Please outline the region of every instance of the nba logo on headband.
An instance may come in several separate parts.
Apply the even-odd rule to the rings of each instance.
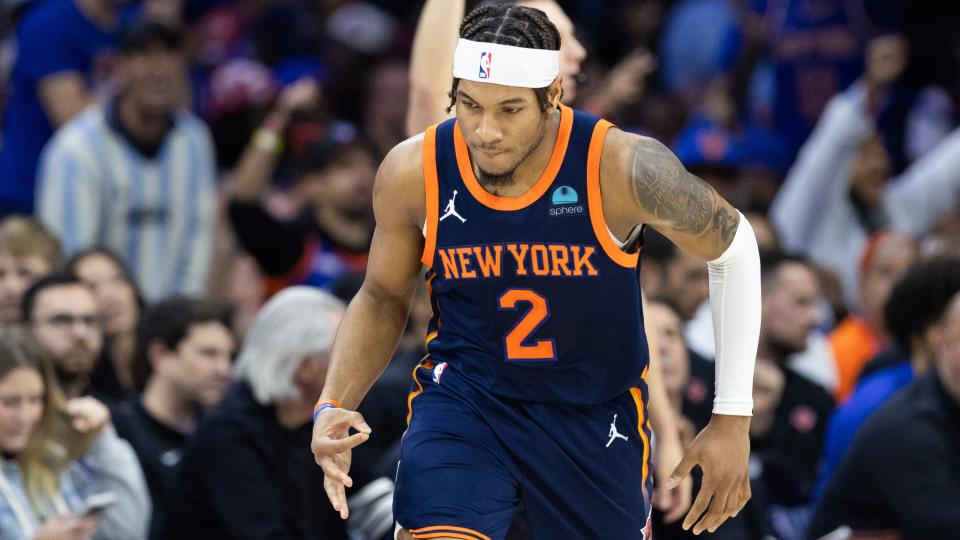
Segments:
[[[559,75],[559,50],[534,49],[500,44],[473,41],[460,38],[454,53],[453,74],[454,78],[484,83],[529,88],[543,88],[549,86]],[[497,56],[497,70],[492,70],[492,59],[495,52]]]
[[[480,57],[479,74],[479,79],[488,79],[490,76],[490,68],[492,60],[492,53],[488,52],[482,52]]]

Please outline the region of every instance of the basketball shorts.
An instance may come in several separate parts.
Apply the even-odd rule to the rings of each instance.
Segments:
[[[650,429],[645,407],[646,389],[634,388],[598,405],[550,404],[505,400],[468,381],[455,367],[423,361],[415,370],[408,429],[403,438],[394,499],[394,515],[399,525],[411,532],[414,538],[449,537],[470,540],[504,539],[522,501],[533,540],[582,539],[649,539],[650,449]]]

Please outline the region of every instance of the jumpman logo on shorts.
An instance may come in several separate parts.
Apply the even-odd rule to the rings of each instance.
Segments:
[[[628,441],[628,437],[619,433],[617,429],[616,424],[617,414],[615,414],[611,423],[609,432],[608,436],[611,437],[605,447],[609,447],[613,443],[615,439],[620,438],[624,440],[624,441]]]
[[[455,208],[455,199],[459,191],[455,190],[453,192],[453,197],[449,200],[448,204],[445,209],[445,214],[439,218],[439,221],[442,221],[448,217],[453,216],[459,219],[462,223],[467,220],[458,214]]]

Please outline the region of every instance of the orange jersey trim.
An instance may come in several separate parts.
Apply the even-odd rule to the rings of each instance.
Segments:
[[[439,194],[436,158],[436,125],[428,128],[424,134],[422,155],[426,214],[425,227],[425,238],[424,247],[421,259],[422,264],[428,267],[432,267],[437,236],[437,230],[439,221]]]
[[[482,204],[494,210],[511,211],[523,209],[537,200],[546,193],[562,166],[569,142],[573,124],[573,110],[566,106],[560,105],[561,116],[559,129],[556,142],[550,161],[537,182],[525,193],[518,197],[502,197],[489,193],[479,183],[474,173],[468,147],[458,124],[454,125],[454,144],[457,163],[462,179],[472,196]]]
[[[587,178],[588,204],[591,223],[596,237],[607,256],[620,266],[633,269],[637,267],[639,253],[627,254],[614,241],[607,227],[602,205],[601,189],[600,166],[604,142],[607,132],[613,126],[609,121],[601,120],[596,124],[589,146],[587,162]]]
[[[468,540],[492,540],[488,536],[468,528],[453,526],[431,526],[409,531],[413,538],[428,538],[449,537]]]
[[[417,370],[421,368],[432,369],[433,367],[432,362],[428,360],[424,360],[415,366],[412,372],[412,377],[417,387],[417,389],[413,391],[408,395],[407,402],[408,412],[406,420],[408,427],[412,416],[412,403],[414,399],[423,392],[423,386],[417,379],[416,374]]]
[[[638,413],[638,424],[637,429],[643,443],[642,483],[641,485],[645,487],[649,472],[649,464],[650,445],[646,430],[649,425],[649,420],[646,416],[646,411],[642,396],[639,388],[634,387],[629,390],[636,405]],[[641,377],[645,380],[647,371],[646,367]]]

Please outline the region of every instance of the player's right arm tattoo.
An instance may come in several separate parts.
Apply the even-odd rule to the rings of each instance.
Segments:
[[[739,215],[705,182],[687,171],[672,152],[656,140],[644,137],[639,139],[630,149],[629,162],[629,184],[632,196],[639,205],[657,219],[677,231],[699,236],[716,233],[725,247],[731,243],[739,223]]]

